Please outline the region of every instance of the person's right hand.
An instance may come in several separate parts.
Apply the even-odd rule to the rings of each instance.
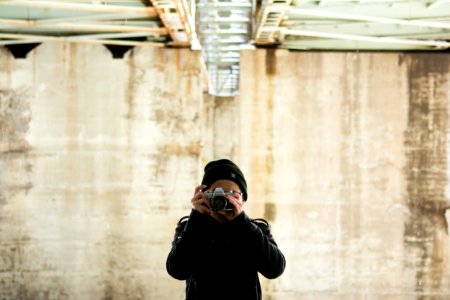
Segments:
[[[191,200],[192,205],[192,209],[204,214],[210,214],[211,211],[210,202],[208,198],[202,191],[202,189],[206,187],[206,185],[200,185],[195,188],[194,195],[192,199]]]

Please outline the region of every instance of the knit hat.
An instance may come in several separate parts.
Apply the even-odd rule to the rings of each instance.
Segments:
[[[202,184],[206,185],[207,187],[211,186],[214,182],[222,179],[234,181],[239,186],[243,196],[244,201],[248,200],[247,199],[247,184],[245,180],[244,176],[238,166],[231,161],[227,159],[219,159],[221,160],[212,161],[207,164],[204,169],[204,175],[202,180]]]

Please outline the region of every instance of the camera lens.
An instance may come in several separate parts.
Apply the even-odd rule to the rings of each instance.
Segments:
[[[211,199],[211,209],[214,211],[218,211],[224,209],[227,203],[227,199],[222,196],[216,196]]]

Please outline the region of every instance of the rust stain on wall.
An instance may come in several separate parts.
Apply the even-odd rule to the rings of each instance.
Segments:
[[[129,76],[126,87],[125,92],[125,99],[127,106],[126,120],[127,119],[131,119],[133,114],[134,100],[134,96],[136,72],[136,67],[135,63],[134,50],[132,49],[128,58],[129,72]]]
[[[446,266],[448,251],[448,235],[441,235],[448,230],[445,214],[446,205],[445,189],[448,182],[447,173],[448,165],[447,157],[448,113],[449,88],[448,75],[450,60],[448,55],[436,55],[414,54],[409,57],[408,65],[409,101],[408,127],[405,133],[405,143],[407,162],[405,170],[407,182],[407,197],[406,202],[409,207],[411,214],[405,225],[404,234],[404,241],[415,266],[408,266],[415,269],[417,291],[432,291],[440,288],[447,273]]]
[[[275,220],[275,210],[273,204],[269,201],[274,201],[273,180],[273,148],[274,126],[273,122],[274,114],[274,108],[275,86],[273,81],[276,74],[276,49],[266,49],[265,63],[266,79],[264,83],[266,88],[263,98],[261,100],[266,114],[265,119],[261,120],[260,117],[256,119],[258,123],[263,122],[266,124],[258,124],[257,127],[262,125],[265,130],[263,133],[263,141],[259,141],[265,148],[265,155],[264,160],[260,162],[264,165],[261,169],[263,173],[263,181],[260,182],[263,186],[265,199],[264,213],[264,217],[271,221]]]
[[[276,49],[267,49],[266,52],[265,63],[266,71],[266,75],[271,76],[275,75],[276,73],[276,59],[275,52],[276,54]]]
[[[160,151],[166,154],[170,154],[181,155],[185,154],[194,155],[199,155],[201,151],[201,146],[199,142],[197,143],[193,143],[188,145],[172,144],[167,144],[161,147]]]

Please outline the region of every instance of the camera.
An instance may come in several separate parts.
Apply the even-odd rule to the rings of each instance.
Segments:
[[[211,207],[212,211],[217,211],[221,210],[230,211],[234,210],[234,206],[225,198],[226,195],[230,195],[234,193],[232,191],[228,192],[224,192],[224,191],[221,187],[217,187],[213,192],[205,192],[205,195],[210,199]]]

